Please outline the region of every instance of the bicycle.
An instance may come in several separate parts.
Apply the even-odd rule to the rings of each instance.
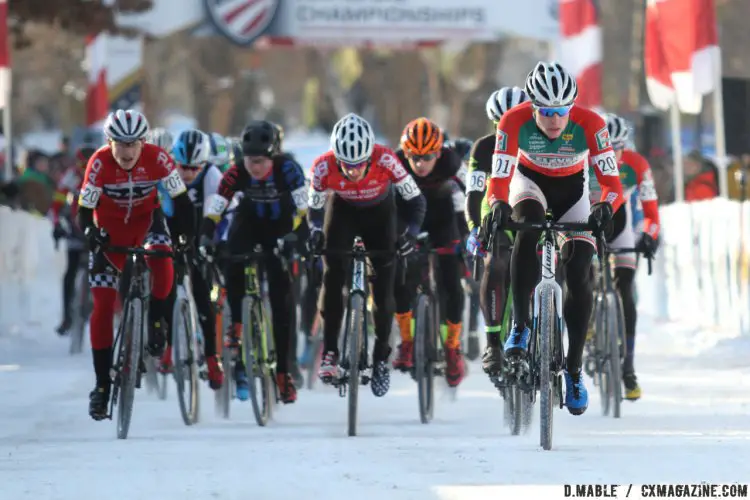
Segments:
[[[71,339],[69,354],[78,354],[83,351],[84,337],[84,333],[91,313],[93,308],[93,304],[88,276],[87,257],[86,252],[81,252],[80,261],[76,272],[74,294],[72,306],[72,323],[70,333]]]
[[[304,368],[306,372],[306,386],[309,391],[314,388],[321,362],[323,351],[323,321],[320,313],[316,311],[310,331],[310,337],[305,341],[310,343],[309,349],[312,354],[311,358],[300,368]],[[321,282],[321,271],[317,263],[313,260],[308,261],[308,257],[303,257],[306,277],[306,287],[314,287],[318,289]]]
[[[503,409],[503,420],[505,425],[509,427],[512,435],[520,435],[521,431],[529,429],[533,413],[532,401],[518,383],[514,383],[517,378],[511,368],[509,371],[509,365],[504,363],[502,372],[497,374],[490,374],[490,380],[499,392],[504,402]],[[508,285],[499,344],[503,345],[512,327],[512,308],[513,300],[512,289]],[[498,231],[497,222],[493,220],[493,223],[485,242],[487,251],[497,258],[500,250],[510,250],[513,246],[505,247],[495,244],[495,236]],[[473,275],[474,281],[480,281],[480,256],[474,253]],[[506,269],[508,281],[510,277],[510,269]]]
[[[434,403],[435,375],[442,376],[445,372],[444,351],[443,338],[440,331],[441,325],[441,304],[438,286],[437,261],[438,250],[433,248],[429,240],[429,236],[427,232],[417,235],[417,264],[420,274],[420,278],[417,285],[417,291],[412,309],[414,313],[414,366],[412,370],[412,377],[416,380],[418,388],[418,403],[421,423],[425,424],[430,422],[434,415]]]
[[[110,399],[110,411],[107,418],[111,419],[115,405],[118,411],[117,422],[117,438],[126,440],[132,415],[135,390],[141,386],[141,378],[145,371],[143,338],[148,329],[148,310],[151,291],[150,272],[145,259],[146,256],[165,258],[173,257],[172,251],[146,249],[141,247],[125,247],[109,246],[104,249],[112,253],[122,253],[128,255],[123,275],[128,277],[128,291],[123,301],[122,316],[113,345],[112,376],[112,387]]]
[[[242,334],[240,360],[231,355],[230,365],[233,373],[244,370],[248,377],[250,398],[256,421],[259,426],[265,426],[271,417],[273,403],[278,400],[275,381],[276,365],[275,343],[269,323],[269,313],[265,304],[259,275],[261,274],[260,261],[271,256],[282,258],[282,265],[286,267],[285,260],[278,248],[271,252],[264,251],[259,244],[252,252],[224,257],[228,262],[241,262],[245,264],[245,295],[242,301]],[[233,350],[237,347],[232,339],[228,339],[225,351]],[[255,384],[256,378],[261,382],[260,395]]]
[[[348,397],[348,436],[355,436],[357,432],[358,389],[360,385],[369,385],[372,366],[369,360],[369,352],[367,331],[369,318],[367,303],[369,296],[369,282],[371,278],[367,261],[368,257],[386,256],[391,257],[397,254],[393,251],[367,251],[361,237],[356,236],[351,251],[325,250],[312,256],[316,258],[323,256],[331,256],[348,257],[352,259],[344,332],[339,338],[339,346],[340,358],[338,367],[339,371],[338,377],[324,381],[338,388],[340,397]]]
[[[587,342],[587,357],[584,363],[584,370],[599,388],[602,405],[602,416],[608,416],[611,408],[614,418],[621,418],[622,388],[621,362],[624,354],[621,348],[624,344],[625,332],[623,308],[621,298],[613,282],[611,263],[609,256],[628,253],[643,253],[634,248],[614,249],[607,248],[605,240],[599,238],[597,244],[598,255],[603,256],[598,259],[597,285],[594,298],[594,309],[592,317],[594,324],[594,346]],[[649,276],[652,271],[652,256],[647,255]]]
[[[185,251],[178,251],[174,263],[176,279],[176,296],[172,314],[171,329],[171,334],[173,354],[173,367],[172,372],[177,386],[178,400],[182,417],[185,424],[189,426],[199,421],[199,379],[207,378],[198,371],[204,364],[202,344],[199,340],[197,320],[198,312],[192,292],[192,286],[190,276],[189,252]],[[188,392],[186,397],[186,383]]]
[[[541,280],[534,289],[532,303],[533,326],[526,356],[509,356],[506,360],[508,367],[506,372],[512,384],[518,386],[525,395],[521,394],[514,388],[514,405],[517,394],[521,396],[523,405],[523,397],[529,398],[529,407],[536,402],[536,391],[540,392],[540,444],[544,450],[550,450],[552,446],[553,428],[553,410],[555,406],[564,407],[562,374],[565,364],[565,356],[562,335],[563,329],[562,306],[562,289],[556,279],[557,242],[556,233],[566,231],[597,231],[589,223],[573,222],[569,223],[555,222],[551,211],[547,210],[545,214],[545,220],[541,222],[517,222],[510,219],[503,229],[514,231],[535,230],[542,232]],[[497,229],[497,223],[493,221],[493,229]]]
[[[216,347],[217,355],[221,358],[223,366],[230,370],[233,365],[234,354],[229,343],[225,344],[225,325],[231,324],[228,301],[223,277],[215,262],[210,259],[205,259],[203,269],[204,276],[211,289],[211,303],[215,314],[216,336]],[[215,405],[218,412],[227,420],[230,415],[230,403],[233,398],[235,387],[233,378],[227,374],[220,390],[215,391]]]

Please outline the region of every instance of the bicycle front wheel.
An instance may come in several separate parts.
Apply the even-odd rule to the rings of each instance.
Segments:
[[[622,308],[619,295],[616,292],[612,291],[607,294],[607,356],[609,360],[609,395],[611,399],[613,418],[621,418],[622,388],[622,379],[620,353],[620,334],[624,326],[624,319],[622,316]]]
[[[553,414],[555,406],[553,380],[551,371],[553,360],[552,352],[553,348],[552,339],[555,334],[555,324],[557,320],[555,313],[554,290],[550,287],[544,287],[540,294],[540,319],[538,323],[539,352],[540,396],[540,444],[544,450],[550,450],[552,446],[553,430]]]
[[[89,298],[88,273],[86,269],[78,269],[76,276],[74,292],[75,293],[74,300],[73,323],[70,335],[71,335],[70,354],[78,354],[83,351],[84,333],[89,314],[88,307]]]
[[[117,423],[117,439],[127,439],[133,410],[134,397],[138,375],[141,351],[141,342],[145,325],[143,317],[143,304],[140,298],[132,298],[127,303],[124,313],[123,335],[121,337],[118,359],[118,387],[119,399],[117,404],[118,408]]]
[[[174,366],[173,372],[177,388],[178,401],[183,421],[188,427],[198,421],[198,378],[197,355],[194,329],[191,321],[190,304],[187,299],[182,298],[175,301],[172,317],[172,343]]]
[[[260,426],[265,426],[270,418],[271,407],[268,387],[272,383],[269,376],[263,366],[262,341],[264,333],[264,327],[260,303],[256,300],[246,297],[243,302],[243,337],[242,341],[245,367],[248,380],[250,398],[256,422]],[[256,384],[260,381],[260,390]]]
[[[350,296],[349,301],[349,313],[347,316],[349,320],[345,336],[348,346],[348,363],[349,367],[348,384],[348,436],[356,436],[357,432],[358,418],[358,392],[360,384],[360,375],[362,348],[365,333],[363,329],[365,303],[362,295],[357,293]]]
[[[435,373],[434,366],[437,331],[436,332],[437,323],[435,309],[431,303],[431,298],[424,294],[419,294],[415,310],[414,357],[414,367],[418,390],[418,400],[421,423],[426,424],[432,420],[434,413],[434,377]]]
[[[608,333],[609,323],[608,319],[609,313],[607,298],[603,292],[598,292],[595,298],[594,307],[594,325],[595,329],[594,334],[595,377],[599,390],[602,407],[602,416],[608,416],[611,410],[610,401],[610,364],[608,356]]]

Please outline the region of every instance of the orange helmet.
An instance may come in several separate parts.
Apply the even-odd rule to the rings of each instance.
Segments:
[[[402,134],[401,141],[401,147],[406,154],[419,156],[437,153],[443,147],[444,138],[442,130],[433,122],[423,117],[410,122],[405,128]]]

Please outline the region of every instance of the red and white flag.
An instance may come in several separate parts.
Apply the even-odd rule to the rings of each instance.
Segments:
[[[10,43],[8,28],[8,5],[7,0],[0,0],[0,108],[6,109],[10,102],[12,81],[11,72]]]
[[[95,36],[88,36],[86,43],[86,54],[88,66],[88,83],[86,103],[86,116],[87,126],[93,126],[98,124],[104,120],[109,112],[109,104],[107,84],[107,34],[103,32]]]
[[[562,38],[560,50],[560,62],[566,70],[576,76],[579,92],[576,103],[586,107],[595,108],[600,107],[602,103],[602,90],[601,86],[602,36],[599,24],[599,15],[596,0],[560,0],[560,23]]]
[[[718,39],[714,0],[647,0],[644,58],[648,95],[653,105],[658,108],[666,110],[676,101],[681,112],[696,114],[700,112],[702,96],[715,90],[718,77],[721,73],[721,54]]]

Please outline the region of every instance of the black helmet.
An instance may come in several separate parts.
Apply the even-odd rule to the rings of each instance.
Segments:
[[[274,154],[274,148],[276,141],[276,131],[273,125],[267,121],[251,121],[243,130],[241,140],[242,151],[245,156],[270,156]]]

